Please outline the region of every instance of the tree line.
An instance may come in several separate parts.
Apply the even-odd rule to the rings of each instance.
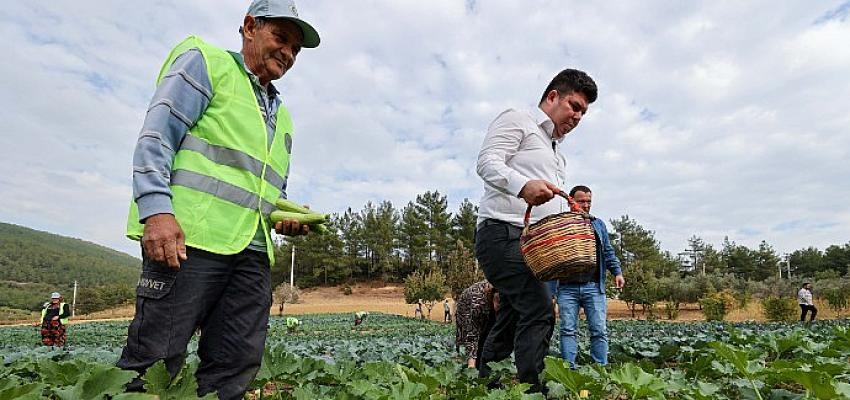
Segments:
[[[481,275],[475,264],[473,249],[477,207],[465,198],[454,212],[448,210],[448,198],[437,191],[426,191],[400,209],[387,200],[377,205],[368,201],[359,212],[350,208],[341,214],[334,214],[329,225],[331,233],[282,239],[277,249],[277,259],[273,273],[274,284],[289,281],[292,245],[295,247],[295,282],[300,287],[341,284],[374,279],[400,283],[415,273],[419,283],[441,281],[440,277],[428,275],[441,274],[446,290],[455,294]],[[630,281],[621,295],[628,303],[647,305],[666,300],[673,301],[670,294],[688,290],[671,290],[670,286],[693,286],[703,289],[695,294],[684,294],[677,302],[695,302],[710,291],[740,288],[743,282],[763,282],[780,274],[787,280],[789,272],[794,279],[812,279],[829,274],[836,277],[847,275],[850,265],[850,243],[830,246],[824,251],[809,247],[782,256],[764,240],[757,248],[749,248],[726,238],[718,249],[697,236],[690,237],[686,251],[675,254],[662,250],[654,232],[640,225],[635,219],[625,215],[609,221],[611,241]]]
[[[378,204],[367,202],[359,212],[349,208],[341,214],[333,214],[328,226],[331,232],[323,235],[312,233],[306,236],[288,237],[282,240],[276,250],[276,263],[273,272],[274,284],[289,280],[292,247],[295,246],[295,282],[301,287],[320,285],[332,285],[365,280],[383,280],[389,282],[402,282],[405,277],[416,271],[437,271],[446,275],[453,264],[459,262],[457,252],[470,252],[473,246],[477,209],[468,199],[464,199],[455,212],[448,211],[448,198],[437,191],[427,191],[400,209],[396,208],[390,201],[383,201]],[[470,257],[462,262],[472,261]]]

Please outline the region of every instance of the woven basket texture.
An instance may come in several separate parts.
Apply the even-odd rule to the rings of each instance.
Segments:
[[[571,280],[572,277],[589,273],[597,269],[596,244],[594,232],[590,219],[579,213],[565,212],[548,216],[528,226],[524,229],[520,240],[521,250],[525,260],[534,275],[541,281],[556,280]]]

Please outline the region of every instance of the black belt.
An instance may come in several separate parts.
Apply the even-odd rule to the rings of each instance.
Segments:
[[[486,227],[495,225],[504,226],[515,229],[518,232],[522,231],[524,227],[514,225],[510,223],[504,221],[493,219],[488,218],[479,223],[476,227],[476,232]]]

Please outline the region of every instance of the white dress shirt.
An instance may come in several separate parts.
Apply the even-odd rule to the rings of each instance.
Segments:
[[[802,305],[813,305],[813,301],[811,292],[805,288],[801,288],[798,292],[798,303]]]
[[[528,181],[538,179],[549,181],[564,190],[570,190],[564,187],[566,179],[566,160],[557,150],[557,146],[564,138],[553,139],[554,122],[538,107],[531,110],[522,111],[510,109],[503,112],[490,124],[477,160],[477,173],[485,182],[485,191],[479,205],[478,214],[478,224],[487,218],[503,221],[518,226],[523,226],[523,219],[528,204],[518,196],[522,188]],[[530,223],[552,214],[569,211],[569,206],[563,198],[557,196],[547,203],[534,207],[530,219]]]

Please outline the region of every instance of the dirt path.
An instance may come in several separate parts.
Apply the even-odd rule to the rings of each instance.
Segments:
[[[351,313],[362,310],[413,317],[415,305],[404,303],[403,286],[374,283],[353,285],[351,295],[345,295],[340,287],[324,287],[304,289],[297,304],[285,304],[283,315],[292,315],[326,313]],[[134,305],[126,306],[75,317],[70,322],[124,320],[132,318],[134,311]],[[608,300],[608,318],[614,320],[646,319],[639,309],[634,319],[626,304],[618,300]],[[759,305],[752,301],[747,308],[730,312],[727,321],[737,322],[749,320],[764,321]],[[696,305],[688,304],[682,306],[676,321],[704,321],[704,316]],[[443,307],[441,302],[433,306],[429,317],[427,308],[423,308],[427,318],[436,321],[443,321]],[[824,319],[836,318],[835,314],[824,304],[816,302],[819,310],[818,317]],[[667,320],[663,307],[659,306],[656,311],[656,319]],[[32,325],[34,322],[16,321],[4,325]],[[279,308],[277,303],[270,310],[270,314],[278,316]],[[450,300],[451,309],[454,310],[454,303]],[[38,319],[34,313],[33,319]]]

